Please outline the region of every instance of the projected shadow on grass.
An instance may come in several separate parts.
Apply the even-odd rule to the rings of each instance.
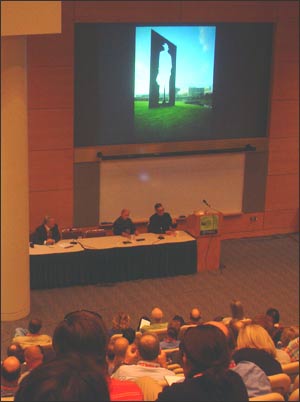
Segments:
[[[150,71],[149,105],[149,108],[154,108],[170,106],[174,106],[175,102],[175,86],[176,64],[176,46],[153,30],[151,30],[151,48]]]

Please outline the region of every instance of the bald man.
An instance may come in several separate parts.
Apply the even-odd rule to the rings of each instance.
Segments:
[[[3,397],[12,397],[12,400],[18,388],[18,380],[20,376],[21,370],[21,364],[19,360],[14,356],[10,356],[5,358],[1,364],[1,401]]]
[[[122,209],[122,210],[119,217],[117,218],[113,224],[113,234],[115,235],[119,235],[130,238],[133,234],[137,235],[138,233],[135,227],[135,226],[129,216],[131,212],[127,209]]]
[[[144,332],[150,330],[163,329],[167,329],[168,323],[169,322],[164,322],[163,319],[164,315],[162,310],[160,308],[156,307],[151,311],[151,323],[150,325],[146,325],[141,328],[141,332]]]
[[[193,324],[197,325],[200,324],[201,320],[201,311],[196,307],[195,307],[190,311],[189,320],[187,323],[188,325]]]
[[[158,336],[154,333],[146,332],[141,337],[137,347],[137,351],[138,359],[137,364],[121,365],[112,376],[112,378],[116,378],[122,380],[134,380],[141,377],[148,376],[158,381],[163,381],[165,376],[177,376],[174,372],[165,368],[160,366],[159,359],[160,349],[159,340]]]

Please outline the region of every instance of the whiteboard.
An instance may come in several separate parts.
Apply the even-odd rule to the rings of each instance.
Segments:
[[[225,213],[236,213],[242,211],[243,188],[245,161],[245,153],[229,153],[231,154],[193,155],[170,157],[158,157],[115,160],[104,160],[99,164],[100,172],[99,222],[112,222],[119,216],[122,208],[128,208],[131,212],[131,219],[136,220],[147,220],[154,212],[154,203],[161,202],[164,206],[166,211],[170,213],[172,217],[186,216],[196,211],[207,209],[201,200],[205,199],[213,207]]]

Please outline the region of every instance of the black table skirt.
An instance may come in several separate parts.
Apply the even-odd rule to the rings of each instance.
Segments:
[[[156,245],[154,246],[144,246],[108,249],[100,250],[85,250],[81,252],[41,255],[34,255],[30,256],[30,279],[31,289],[51,288],[72,286],[123,281],[138,279],[191,274],[197,272],[197,248],[196,241],[190,241],[188,242]]]

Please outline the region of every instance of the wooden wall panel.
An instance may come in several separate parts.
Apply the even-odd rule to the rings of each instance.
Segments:
[[[59,150],[33,151],[29,152],[30,189],[30,191],[43,191],[54,190],[73,189],[73,150]]]
[[[260,2],[242,1],[238,2],[232,1],[213,1],[201,2],[201,7],[197,1],[182,1],[182,11],[181,15],[182,21],[191,22],[235,22],[266,22],[275,21],[276,17],[276,11],[271,2]]]
[[[30,208],[30,231],[33,231],[37,226],[41,224],[43,219],[45,215],[50,215],[56,218],[59,228],[62,228],[72,226],[73,218],[73,189],[66,189],[62,190],[50,191],[51,190],[43,191],[38,191],[30,192],[29,200]]]
[[[28,101],[28,105],[29,109],[50,109],[69,108],[73,107],[73,68],[69,67],[33,67],[28,69],[28,91],[30,94]]]
[[[287,20],[279,20],[276,25],[275,36],[275,43],[276,45],[274,53],[275,53],[275,59],[281,60],[298,61],[299,59],[299,25],[298,21],[291,20],[285,21]]]
[[[226,236],[228,234],[238,232],[249,232],[261,230],[263,229],[264,219],[264,213],[252,213],[250,214],[245,214],[228,216],[224,216],[223,219],[221,231],[222,236]]]
[[[32,67],[43,66],[73,66],[73,45],[72,47],[74,30],[73,27],[73,3],[68,1],[69,2],[63,2],[62,13],[62,34],[42,35],[36,35],[29,38],[28,43],[28,65]]]
[[[299,209],[293,209],[289,210],[265,211],[264,226],[265,229],[277,229],[277,228],[281,229],[286,228],[284,229],[289,229],[293,232],[299,231]]]
[[[299,137],[292,137],[290,138],[274,139],[270,141],[269,152],[269,161],[268,172],[270,175],[287,174],[296,174],[299,170]]]
[[[169,1],[139,1],[138,3],[135,1],[102,1],[98,2],[88,1],[75,1],[74,16],[76,22],[121,22],[172,22],[180,21],[180,2],[173,1],[171,5]]]
[[[271,105],[270,126],[269,132],[270,134],[270,139],[279,137],[281,138],[286,137],[290,137],[299,136],[299,105],[298,101],[294,100],[273,100]]]
[[[299,100],[299,66],[298,61],[279,61],[275,64],[273,80],[273,99],[288,100]]]
[[[268,176],[267,183],[266,200],[266,204],[265,211],[272,210],[286,210],[290,209],[293,210],[299,207],[299,174],[295,174],[293,175],[276,175]]]
[[[28,113],[29,148],[31,151],[38,150],[48,150],[69,148],[73,150],[73,109],[31,109]]]

